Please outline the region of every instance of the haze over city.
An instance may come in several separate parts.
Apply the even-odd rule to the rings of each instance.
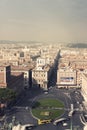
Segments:
[[[29,40],[44,41],[63,42],[87,42],[87,36],[86,38],[87,30],[87,5],[87,1],[85,0],[25,0],[0,0],[0,40]]]
[[[87,130],[87,35],[87,0],[0,0],[0,130],[64,130]]]

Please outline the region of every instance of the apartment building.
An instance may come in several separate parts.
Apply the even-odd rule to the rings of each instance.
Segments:
[[[16,72],[16,74],[23,73],[23,84],[24,88],[28,88],[31,87],[31,79],[32,81],[31,76],[31,67],[21,66],[11,66],[12,70],[11,69],[11,73],[13,76]]]
[[[36,66],[32,71],[32,86],[38,86],[44,89],[47,89],[49,86],[49,82],[52,75],[52,72],[55,67],[56,62],[57,52],[56,51],[52,52],[52,50],[49,54],[47,50],[45,50],[43,52],[42,51],[43,55],[41,54],[41,57],[37,58],[36,62]]]
[[[38,87],[37,86],[43,89],[47,89],[49,84],[49,80],[51,75],[52,69],[49,65],[47,65],[43,66],[41,68],[41,66],[32,70],[32,87],[34,86]]]
[[[65,88],[76,87],[76,83],[77,85],[76,80],[76,71],[71,69],[72,68],[66,68],[62,69],[58,69],[57,74],[57,82],[58,88],[65,87]]]
[[[11,66],[9,65],[5,65],[7,66],[0,66],[0,88],[7,88],[7,87],[11,89],[13,89],[19,94],[23,89],[23,73],[15,74],[12,75],[11,70]]]
[[[87,59],[86,61],[87,57],[87,50],[81,49],[82,50],[78,49],[69,49],[71,50],[66,49],[65,50],[61,50],[60,53],[61,59],[60,57],[58,68],[59,73],[60,73],[60,69],[64,69],[69,68],[75,71],[76,71],[76,83],[77,87],[81,87],[82,81],[82,75],[81,77],[82,73],[84,73],[87,69]]]
[[[8,83],[10,80],[11,74],[11,70],[10,66],[6,65],[8,66],[0,66],[0,88],[6,88],[8,84]]]
[[[8,83],[7,87],[14,90],[17,94],[18,95],[23,91],[24,87],[23,83],[24,75],[23,73],[18,73],[14,72],[16,73],[11,73],[11,77],[9,82]]]
[[[82,83],[81,92],[84,99],[83,103],[84,107],[86,110],[87,112],[87,74],[83,73],[82,76]]]
[[[84,100],[87,101],[87,74],[83,73],[82,76],[82,89],[81,87],[83,98],[84,96]]]
[[[39,66],[44,66],[46,64],[47,60],[45,58],[39,57],[38,59],[37,57],[36,64],[37,69]]]

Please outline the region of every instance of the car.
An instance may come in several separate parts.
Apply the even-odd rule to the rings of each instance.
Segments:
[[[46,92],[45,90],[44,94],[48,94],[47,90]]]
[[[64,121],[63,126],[67,126],[67,123],[65,122]]]
[[[51,85],[48,89],[50,89],[48,90],[52,89],[52,87]]]
[[[31,130],[35,127],[37,127],[33,124],[27,124],[29,125],[25,125],[25,129],[23,130]]]
[[[76,92],[75,90],[75,94],[78,94],[77,90]]]
[[[79,104],[79,101],[77,101],[77,104]]]
[[[27,110],[30,108],[27,106],[24,108]]]
[[[48,90],[44,90],[44,94],[48,94]]]
[[[33,126],[27,126],[26,129],[27,130],[33,129]]]

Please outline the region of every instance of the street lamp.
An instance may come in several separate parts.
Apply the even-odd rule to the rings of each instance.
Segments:
[[[74,130],[72,128],[72,116],[71,119],[70,130]]]

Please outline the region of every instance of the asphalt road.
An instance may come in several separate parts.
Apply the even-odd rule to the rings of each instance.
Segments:
[[[48,94],[46,94],[41,90],[39,88],[37,89],[34,88],[30,90],[26,90],[24,93],[19,99],[16,103],[12,108],[7,110],[6,113],[6,120],[9,124],[12,120],[12,117],[15,116],[15,122],[19,122],[23,125],[24,124],[32,123],[36,125],[36,127],[32,129],[37,130],[61,130],[70,129],[72,123],[73,129],[78,130],[83,130],[83,125],[80,119],[80,116],[82,112],[81,107],[82,98],[80,94],[80,92],[76,93],[72,90],[66,90],[62,89],[52,88],[49,90]],[[65,106],[65,113],[61,116],[67,118],[68,118],[68,114],[70,110],[71,104],[73,104],[75,109],[77,109],[73,115],[70,119],[69,121],[66,121],[68,125],[67,126],[63,126],[63,123],[60,123],[56,126],[52,124],[54,123],[41,125],[38,126],[37,123],[37,119],[35,119],[32,115],[30,109],[31,111],[30,107],[31,109],[32,103],[36,100],[37,100],[41,98],[45,98],[48,97],[59,99],[64,102]],[[79,103],[76,102],[78,101]],[[78,129],[75,129],[76,128]]]

